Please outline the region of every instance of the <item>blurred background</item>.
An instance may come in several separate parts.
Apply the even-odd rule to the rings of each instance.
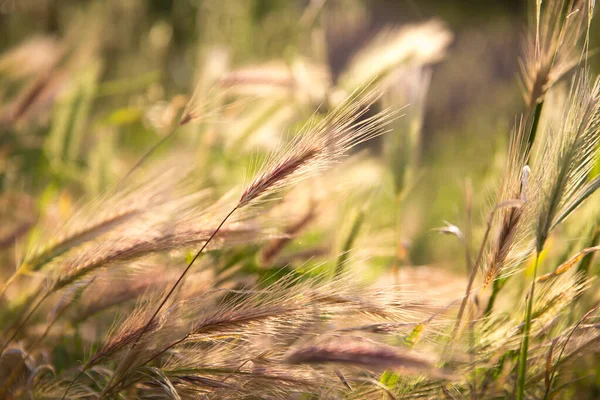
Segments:
[[[509,134],[524,106],[518,79],[519,61],[531,2],[511,0],[460,1],[406,0],[314,0],[308,1],[262,0],[227,1],[217,0],[104,0],[100,1],[0,0],[0,190],[5,193],[4,215],[14,223],[4,228],[0,241],[10,243],[42,214],[53,212],[68,214],[73,202],[98,195],[119,180],[146,153],[162,139],[166,140],[151,156],[159,158],[191,150],[206,169],[205,183],[225,190],[242,183],[248,159],[259,149],[275,145],[278,135],[293,130],[318,107],[334,106],[341,95],[355,89],[372,71],[394,58],[393,70],[385,70],[391,100],[383,99],[398,109],[410,103],[396,137],[409,137],[401,144],[381,138],[367,146],[372,154],[397,164],[397,156],[386,154],[401,147],[412,161],[404,160],[393,178],[381,173],[375,181],[388,199],[410,190],[402,214],[402,243],[412,265],[443,259],[448,263],[462,258],[459,244],[430,233],[446,219],[459,222],[472,217],[479,220],[489,203],[503,167]],[[169,135],[195,89],[194,105],[203,108],[197,121]],[[390,214],[379,211],[368,221],[371,226],[389,225]],[[220,89],[233,90],[237,100],[221,101]],[[398,55],[404,39],[410,44],[405,56]],[[375,200],[376,206],[392,212],[397,205],[384,205]],[[477,193],[468,199],[470,210],[465,214],[465,193]],[[395,180],[395,189],[385,183]]]

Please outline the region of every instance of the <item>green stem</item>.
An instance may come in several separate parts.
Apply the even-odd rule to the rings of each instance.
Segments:
[[[518,370],[517,390],[516,397],[517,400],[524,400],[524,394],[526,375],[528,350],[531,326],[532,315],[536,277],[540,253],[538,250],[535,260],[533,278],[527,304],[522,345],[519,357]]]
[[[529,133],[528,141],[527,146],[526,153],[529,154],[535,140],[539,124],[541,117],[544,102],[543,100],[536,103]],[[527,157],[529,162],[529,155]]]
[[[396,284],[399,284],[399,269],[401,264],[407,260],[403,260],[401,256],[404,253],[402,241],[401,226],[401,208],[402,198],[401,191],[397,191],[395,196],[394,203],[394,221],[395,251],[393,256],[392,273]]]
[[[508,278],[496,278],[493,283],[492,292],[488,301],[485,312],[484,316],[488,316],[490,315],[495,303],[497,296],[504,286]]]
[[[345,262],[347,261],[349,251],[351,250],[356,239],[360,231],[362,224],[364,220],[364,210],[359,210],[355,216],[350,232],[347,237],[341,254],[340,255],[337,262],[335,271],[335,275],[338,276],[343,272]]]
[[[491,228],[491,224],[493,213],[497,210],[494,210],[490,215],[485,233],[477,255],[476,261],[471,270],[465,293],[460,306],[452,332],[449,340],[446,346],[446,353],[450,348],[450,346],[456,337],[459,330],[464,312],[471,294],[471,289],[479,268],[484,252]]]
[[[583,275],[581,279],[584,280],[587,275],[589,275],[589,268],[591,264],[593,258],[596,252],[590,252],[582,258],[578,267],[578,272],[582,273]],[[586,248],[592,247],[600,244],[600,228],[595,225],[590,241],[586,244]]]
[[[145,162],[149,159],[152,154],[160,147],[175,135],[179,127],[179,124],[173,124],[167,134],[164,136],[149,149],[128,171],[121,179],[117,184],[116,187],[119,188],[123,187],[124,184],[132,174],[135,171]]]

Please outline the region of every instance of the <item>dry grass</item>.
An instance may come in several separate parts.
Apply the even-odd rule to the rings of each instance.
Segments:
[[[556,0],[537,2],[522,64],[524,103],[498,171],[497,194],[479,219],[473,209],[480,194],[467,184],[465,222],[432,229],[455,237],[435,237],[435,251],[449,249],[441,241],[458,239],[458,247],[430,265],[413,264],[408,222],[435,209],[432,199],[405,202],[419,186],[428,160],[419,152],[432,64],[443,62],[453,35],[437,20],[401,29],[386,28],[363,47],[337,76],[316,61],[273,62],[229,69],[224,52],[212,48],[212,61],[186,105],[180,99],[171,103],[162,138],[139,158],[125,158],[126,174],[109,175],[113,190],[86,195],[75,205],[68,188],[39,195],[39,216],[26,218],[21,213],[34,207],[13,192],[1,193],[7,224],[1,235],[3,285],[0,291],[0,399],[74,399],[169,398],[229,399],[534,398],[577,398],[598,388],[588,375],[599,371],[597,264],[599,211],[597,200],[600,135],[600,84],[587,65],[588,39],[594,1]],[[0,57],[0,70],[14,68],[36,45],[48,60],[14,74],[34,78],[34,87],[24,87],[15,104],[18,114],[2,123],[15,125],[30,111],[27,102],[44,82],[40,64],[63,68],[57,59],[69,56],[55,42],[33,41]],[[44,146],[54,168],[77,175],[76,128],[61,147]],[[251,158],[239,144],[263,134],[276,145],[257,149]],[[89,74],[84,74],[71,108],[90,100]],[[167,161],[154,160],[168,140],[176,142]],[[385,134],[383,158],[367,142]],[[78,114],[67,106],[59,118]],[[307,16],[324,6],[310,3]],[[81,127],[89,114],[69,125]],[[48,140],[60,144],[60,134]],[[418,77],[412,84],[402,76]],[[250,176],[242,183],[241,171]]]

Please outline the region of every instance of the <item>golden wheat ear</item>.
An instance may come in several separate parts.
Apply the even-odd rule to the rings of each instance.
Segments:
[[[520,62],[522,90],[523,96],[527,107],[525,115],[528,135],[528,146],[530,149],[535,140],[545,102],[547,92],[559,81],[578,66],[587,65],[590,25],[596,0],[551,0],[547,2],[537,0],[533,18],[532,29],[525,44],[523,58]]]
[[[529,34],[524,50],[525,55],[521,62],[521,78],[523,89],[523,95],[528,107],[532,109],[536,103],[542,102],[545,94],[554,84],[585,59],[587,55],[587,43],[589,32],[589,23],[594,10],[595,0],[552,0],[545,2],[537,0],[536,4],[533,29]]]
[[[366,114],[380,97],[380,92],[376,89],[363,88],[349,96],[343,103],[319,121],[316,116],[299,131],[290,143],[272,155],[268,161],[243,192],[236,207],[241,208],[257,202],[262,198],[280,191],[300,181],[315,175],[327,169],[336,163],[355,146],[380,135],[386,131],[386,127],[394,118],[398,117],[398,110],[387,109],[378,113],[371,117],[366,117]]]
[[[384,133],[386,124],[398,115],[396,110],[385,110],[371,117],[363,117],[381,96],[379,90],[366,87],[353,93],[339,106],[318,122],[312,121],[296,135],[290,144],[274,155],[271,162],[266,164],[262,172],[257,175],[246,188],[236,204],[208,237],[160,303],[146,324],[134,338],[128,354],[131,354],[138,343],[159,314],[198,258],[236,211],[255,203],[266,196],[282,190],[292,184],[321,172],[340,160],[354,146]],[[113,390],[115,374],[104,388],[101,396]],[[119,369],[124,367],[120,364]]]
[[[550,233],[593,193],[600,187],[600,182],[598,178],[588,181],[589,174],[594,166],[599,153],[600,139],[600,80],[592,81],[587,71],[583,69],[573,78],[569,95],[563,113],[562,124],[558,127],[550,126],[542,144],[542,156],[537,161],[533,171],[543,178],[540,184],[541,189],[539,206],[537,210],[536,245],[540,253]]]
[[[316,343],[300,346],[291,350],[286,356],[286,362],[293,364],[333,364],[355,366],[376,370],[389,370],[409,374],[423,374],[427,376],[440,377],[446,375],[440,370],[436,369],[432,360],[414,351],[404,350],[379,343],[360,337],[342,336],[337,336]]]

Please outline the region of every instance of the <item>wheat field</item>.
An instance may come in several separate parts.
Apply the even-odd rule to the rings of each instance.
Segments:
[[[375,16],[382,2],[332,0],[164,1],[4,1],[0,5],[0,226],[0,399],[595,399],[600,397],[600,261],[600,129],[600,80],[598,74],[594,0],[528,0],[519,18],[509,19],[495,1],[484,19],[464,14],[459,4],[436,8],[437,2],[400,2],[392,7],[416,18],[382,24]]]

